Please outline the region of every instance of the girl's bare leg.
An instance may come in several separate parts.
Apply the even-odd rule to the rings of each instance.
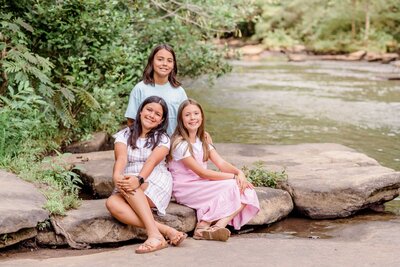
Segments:
[[[227,217],[221,219],[216,222],[215,225],[221,228],[225,228],[230,221],[239,213],[243,210],[246,205],[247,204],[241,204],[241,207],[235,212],[231,215]]]

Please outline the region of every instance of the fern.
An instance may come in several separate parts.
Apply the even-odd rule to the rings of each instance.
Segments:
[[[83,89],[74,89],[78,97],[87,107],[92,109],[96,109],[100,108],[100,106],[98,102],[93,96],[92,94],[91,94],[87,91]]]

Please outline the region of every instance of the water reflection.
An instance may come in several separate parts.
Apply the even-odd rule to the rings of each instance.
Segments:
[[[313,220],[297,217],[289,217],[268,227],[259,228],[255,232],[262,233],[279,234],[294,237],[320,239],[336,238],[354,240],[360,240],[371,234],[371,229],[376,230],[382,227],[388,226],[394,223],[398,225],[400,222],[400,199],[397,199],[385,204],[385,212],[376,212],[369,210],[359,212],[357,215],[351,217],[331,220]]]

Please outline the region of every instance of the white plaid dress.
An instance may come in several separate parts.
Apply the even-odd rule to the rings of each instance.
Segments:
[[[149,176],[145,180],[148,184],[147,188],[144,192],[146,196],[150,198],[155,205],[157,209],[158,214],[162,216],[166,214],[166,209],[170,201],[172,192],[172,177],[166,166],[165,158],[155,167]],[[147,159],[152,152],[151,148],[144,147],[147,139],[145,138],[139,138],[136,143],[138,148],[133,149],[128,145],[127,159],[128,161],[124,173],[138,175]],[[125,128],[114,135],[115,143],[119,142],[127,145],[128,139],[130,134],[129,132],[129,128]],[[170,140],[167,135],[163,135],[158,146],[164,146],[170,149]]]

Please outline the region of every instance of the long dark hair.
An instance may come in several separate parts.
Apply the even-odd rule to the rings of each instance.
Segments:
[[[197,131],[196,135],[202,143],[203,153],[203,162],[205,162],[209,159],[209,155],[210,151],[208,143],[206,140],[205,127],[205,119],[204,112],[200,104],[193,99],[189,98],[181,103],[178,110],[177,121],[177,126],[171,138],[172,142],[172,147],[171,145],[170,153],[167,158],[168,161],[172,160],[172,152],[181,142],[186,141],[188,144],[188,149],[191,155],[194,156],[193,148],[190,141],[189,134],[188,130],[185,128],[182,117],[183,109],[189,105],[194,105],[198,107],[201,111],[202,121],[200,126]]]
[[[150,84],[154,85],[155,84],[154,77],[154,69],[153,64],[154,58],[157,52],[163,49],[164,49],[171,53],[173,57],[173,61],[174,65],[173,69],[169,75],[168,80],[172,86],[176,88],[180,86],[182,84],[177,80],[176,76],[178,73],[178,66],[175,53],[172,47],[167,44],[162,44],[155,46],[152,51],[148,58],[148,61],[143,73],[142,78],[143,82],[146,84]]]
[[[156,96],[150,96],[145,99],[141,104],[138,109],[135,121],[131,127],[130,126],[130,131],[129,144],[133,149],[137,149],[136,143],[138,139],[142,133],[142,125],[141,121],[140,114],[145,106],[150,103],[157,103],[161,105],[163,110],[162,121],[158,126],[150,130],[146,135],[147,140],[144,147],[151,148],[152,151],[160,142],[163,135],[167,136],[168,118],[168,108],[166,103],[164,99],[160,97]]]

